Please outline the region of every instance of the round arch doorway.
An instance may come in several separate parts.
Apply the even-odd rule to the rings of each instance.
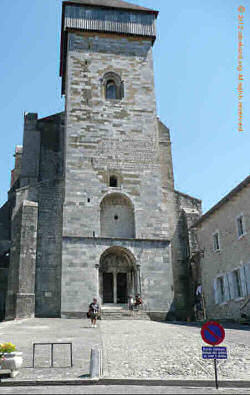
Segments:
[[[111,247],[103,253],[100,260],[99,275],[99,282],[100,298],[103,304],[127,304],[129,295],[135,295],[138,291],[138,281],[139,277],[134,256],[129,250],[121,247]]]

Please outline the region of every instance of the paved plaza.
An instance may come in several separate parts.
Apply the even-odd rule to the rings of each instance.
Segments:
[[[124,379],[129,378],[171,380],[214,380],[213,361],[203,361],[201,357],[201,348],[203,344],[200,334],[200,329],[198,325],[184,325],[172,323],[127,320],[119,321],[98,321],[98,329],[91,328],[89,320],[39,319],[28,319],[16,321],[0,323],[0,342],[10,341],[16,344],[18,351],[22,351],[24,355],[24,365],[19,374],[14,380],[73,379],[86,378],[89,372],[90,351],[92,347],[103,348],[104,372],[104,378],[111,378]],[[226,336],[223,345],[228,347],[229,357],[227,361],[218,361],[218,370],[219,380],[235,380],[250,381],[250,327],[236,327],[225,330]],[[55,354],[54,358],[55,368],[50,369],[50,349],[46,346],[38,350],[35,362],[35,369],[32,368],[32,346],[33,342],[73,342],[73,368],[70,367],[69,349],[64,346],[60,349],[55,347]]]
[[[172,323],[161,323],[149,321],[122,321],[103,321],[101,325],[105,359],[105,374],[110,377],[126,377],[171,379],[192,380],[205,380],[214,379],[214,366],[213,361],[204,361],[201,357],[201,347],[205,345],[201,338],[199,326],[171,324]],[[225,329],[226,335],[223,345],[228,347],[229,358],[225,361],[218,361],[218,366],[219,378],[223,380],[250,380],[250,330]]]
[[[0,342],[5,342],[10,341],[16,345],[18,351],[23,351],[24,366],[15,380],[26,379],[67,379],[83,377],[89,375],[90,355],[91,347],[101,348],[102,344],[100,330],[93,330],[88,320],[38,319],[29,319],[25,320],[19,320],[0,323]],[[46,342],[72,343],[73,349],[73,368],[71,368],[69,346],[54,346],[54,369],[49,368],[51,360],[50,346],[41,346],[37,348],[35,362],[35,369],[32,368],[33,343],[48,343]]]

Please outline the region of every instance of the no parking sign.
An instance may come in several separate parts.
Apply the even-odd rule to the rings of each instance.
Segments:
[[[214,346],[219,344],[224,340],[225,336],[225,332],[223,327],[218,323],[214,321],[209,321],[202,326],[201,331],[201,335],[203,340],[207,343]]]
[[[202,347],[202,358],[207,360],[212,359],[214,360],[215,376],[216,387],[218,390],[217,367],[217,359],[227,359],[227,351],[226,347],[215,347],[220,344],[224,340],[225,336],[225,332],[223,326],[218,323],[214,321],[209,321],[202,326],[201,330],[201,334],[203,341],[213,346],[213,347]]]

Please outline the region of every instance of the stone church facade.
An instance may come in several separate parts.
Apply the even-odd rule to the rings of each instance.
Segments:
[[[3,316],[7,319],[36,316],[74,318],[85,316],[92,298],[96,295],[102,305],[126,305],[129,295],[142,294],[144,310],[153,318],[166,318],[185,319],[192,314],[193,292],[190,277],[189,258],[193,247],[188,225],[201,215],[201,202],[175,190],[169,129],[157,118],[152,53],[152,49],[156,36],[156,21],[158,12],[118,0],[68,0],[63,3],[61,49],[62,92],[65,96],[65,112],[40,119],[36,113],[25,113],[23,146],[16,148],[16,163],[6,204],[0,210],[0,284],[4,284],[0,296]]]

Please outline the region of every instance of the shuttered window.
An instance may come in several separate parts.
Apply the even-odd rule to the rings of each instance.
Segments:
[[[230,300],[234,300],[238,298],[242,298],[247,297],[250,293],[250,263],[241,266],[241,267],[236,269],[231,272],[226,273],[214,279],[214,290],[215,304],[219,304]]]

